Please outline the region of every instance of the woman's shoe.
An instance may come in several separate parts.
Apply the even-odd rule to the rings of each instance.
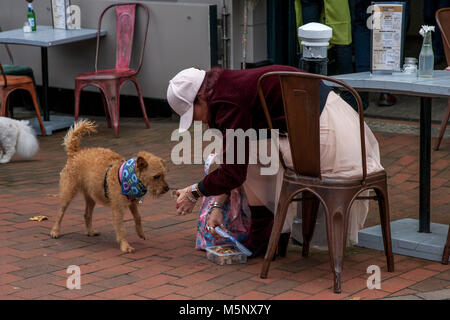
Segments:
[[[263,244],[263,245],[259,247],[252,251],[252,255],[251,255],[247,257],[248,259],[257,258],[257,257],[265,255],[265,254],[267,250],[267,244]]]
[[[290,237],[290,233],[281,233],[280,238],[277,249],[273,258],[274,261],[278,255],[280,257],[285,257],[287,252],[287,248],[289,243]],[[265,254],[267,250],[268,244],[268,242],[263,244],[257,248],[253,251],[252,250],[252,255],[248,257],[248,259],[255,258]]]

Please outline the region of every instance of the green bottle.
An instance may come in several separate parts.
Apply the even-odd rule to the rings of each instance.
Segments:
[[[28,6],[28,10],[27,14],[28,22],[31,27],[32,31],[36,31],[36,18],[35,13],[33,9],[32,3],[29,3]]]

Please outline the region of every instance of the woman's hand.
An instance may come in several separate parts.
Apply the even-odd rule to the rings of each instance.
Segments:
[[[207,227],[208,231],[208,232],[217,237],[217,236],[221,237],[215,231],[215,226],[220,226],[224,231],[228,232],[224,226],[223,223],[223,218],[222,209],[218,208],[213,208],[210,213],[208,217]]]
[[[186,188],[177,190],[176,194],[178,197],[176,203],[177,214],[183,215],[187,213],[191,213],[196,203],[190,201],[186,195],[187,189],[191,188],[189,187]]]

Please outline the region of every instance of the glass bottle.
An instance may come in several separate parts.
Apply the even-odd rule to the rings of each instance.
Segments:
[[[36,31],[36,18],[35,13],[33,9],[32,3],[29,3],[28,5],[28,9],[27,16],[29,24],[31,27],[32,31]]]
[[[433,73],[434,65],[434,56],[432,46],[432,35],[431,31],[427,31],[424,35],[423,43],[419,57],[418,77],[423,77],[428,78],[432,77]]]

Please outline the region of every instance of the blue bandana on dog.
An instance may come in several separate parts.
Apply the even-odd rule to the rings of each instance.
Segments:
[[[118,172],[119,176],[119,181],[121,185],[121,193],[127,196],[128,199],[131,200],[137,199],[140,203],[143,196],[146,194],[147,190],[143,184],[139,180],[136,174],[135,167],[136,158],[132,158],[122,164]]]

